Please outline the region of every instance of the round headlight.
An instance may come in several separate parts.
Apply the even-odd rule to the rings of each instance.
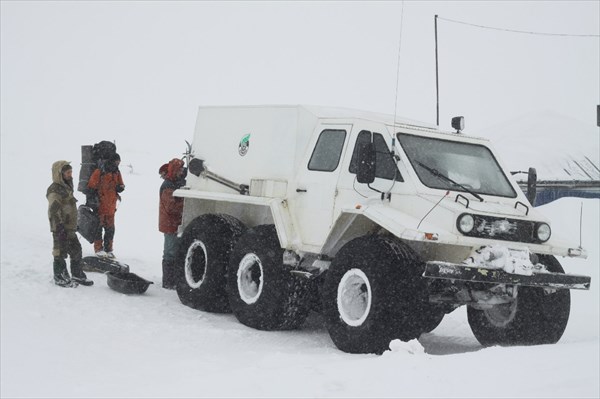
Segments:
[[[459,218],[458,223],[458,227],[461,232],[465,234],[470,233],[473,229],[475,225],[475,221],[472,215],[468,214],[464,214]]]
[[[550,238],[551,234],[551,229],[549,225],[545,223],[542,223],[538,225],[537,232],[537,237],[541,242],[545,242]]]

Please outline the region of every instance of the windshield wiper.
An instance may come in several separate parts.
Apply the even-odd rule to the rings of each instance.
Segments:
[[[436,169],[430,167],[418,161],[415,162],[418,164],[433,175],[449,182],[461,188],[465,191],[472,195],[483,203],[484,199],[481,196],[474,192],[469,189],[463,185],[459,183],[444,175]]]

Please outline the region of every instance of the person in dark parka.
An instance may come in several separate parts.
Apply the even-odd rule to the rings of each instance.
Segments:
[[[160,189],[159,216],[159,231],[164,234],[164,245],[162,263],[163,277],[162,282],[163,288],[170,289],[174,289],[176,284],[174,273],[175,262],[178,246],[177,230],[182,221],[183,205],[183,198],[173,196],[173,192],[185,185],[185,172],[184,163],[182,160],[175,158],[168,163],[167,171]]]
[[[94,281],[88,280],[82,268],[82,249],[76,234],[77,226],[77,214],[76,199],[73,194],[73,188],[72,167],[68,161],[61,160],[55,162],[52,166],[52,184],[48,187],[46,195],[48,202],[48,216],[53,239],[53,258],[54,280],[55,284],[64,287],[75,287],[79,284],[86,285],[92,285]],[[71,277],[66,266],[66,258],[70,256]]]

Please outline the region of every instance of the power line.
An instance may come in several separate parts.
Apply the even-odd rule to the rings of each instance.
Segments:
[[[551,36],[574,37],[600,37],[600,35],[592,34],[576,34],[554,33],[537,32],[529,31],[525,31],[509,29],[493,27],[475,24],[470,23],[451,19],[440,17],[438,15],[438,19],[454,23],[466,25],[480,28],[487,29],[509,32],[526,34],[537,35]]]

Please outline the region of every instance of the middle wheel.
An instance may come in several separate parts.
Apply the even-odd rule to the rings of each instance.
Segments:
[[[298,328],[305,320],[310,310],[306,298],[309,289],[302,277],[296,277],[283,264],[283,250],[280,246],[274,225],[261,225],[250,229],[239,239],[235,246],[229,262],[228,285],[229,301],[232,311],[240,322],[247,326],[262,330],[286,330]]]

